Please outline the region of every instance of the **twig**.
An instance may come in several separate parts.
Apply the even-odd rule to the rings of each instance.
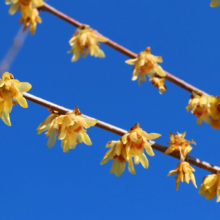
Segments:
[[[57,111],[62,114],[72,111],[72,110],[66,108],[40,98],[35,96],[28,93],[23,93],[23,96],[28,100],[35,103],[54,110]],[[213,173],[216,173],[220,168],[212,165],[199,159],[193,157],[187,154],[186,161],[193,165],[205,170],[209,171]],[[121,136],[127,133],[127,131],[125,130],[112,125],[98,120],[96,126],[100,128],[116,134]],[[148,141],[152,144],[152,148],[163,153],[166,151],[167,147],[155,142],[151,141]],[[179,159],[180,159],[180,155],[178,151],[173,153],[169,155],[173,157]],[[91,117],[84,115],[82,116],[86,118],[91,118]]]
[[[48,12],[56,16],[70,24],[76,27],[79,27],[83,24],[78,21],[68,16],[54,8],[46,3],[44,3],[44,4],[40,9],[44,11]],[[167,73],[166,79],[180,87],[191,93],[192,91],[197,90],[201,92],[206,95],[208,95],[208,94],[189,84],[169,73],[165,71],[166,75]],[[109,46],[130,58],[136,58],[137,56],[137,54],[118,44],[111,40],[106,37],[104,37],[108,39],[108,41],[104,43]],[[99,34],[102,36],[104,35]]]

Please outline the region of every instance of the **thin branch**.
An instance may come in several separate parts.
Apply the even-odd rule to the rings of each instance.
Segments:
[[[70,24],[76,27],[79,27],[83,24],[78,21],[68,16],[54,8],[46,3],[44,3],[44,7],[43,5],[40,9],[44,11],[48,12],[56,16]],[[166,71],[164,72],[167,74],[166,79],[180,87],[191,93],[192,91],[197,90],[205,94],[205,95],[209,95],[208,94],[189,84],[171,74]],[[104,37],[108,39],[108,41],[104,43],[121,53],[130,58],[136,58],[137,56],[137,54],[120,45],[106,37]],[[100,34],[101,33],[98,33],[102,36],[104,36]]]
[[[72,111],[72,110],[66,108],[40,98],[35,96],[28,93],[23,93],[23,96],[28,100],[35,103],[54,110],[57,111],[62,114]],[[193,165],[205,170],[215,173],[220,169],[219,167],[211,165],[211,164],[201,160],[193,157],[187,154],[186,161]],[[100,128],[108,131],[121,136],[127,133],[127,131],[125,130],[112,125],[98,120],[96,126]],[[152,148],[163,153],[167,150],[167,147],[155,142],[151,141],[149,141],[152,146]],[[178,151],[173,153],[169,155],[173,157],[179,159],[180,159],[180,155]],[[82,116],[86,118],[91,118],[91,117],[84,115]]]

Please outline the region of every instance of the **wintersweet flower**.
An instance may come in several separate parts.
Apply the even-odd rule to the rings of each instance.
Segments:
[[[190,180],[191,180],[194,186],[197,188],[197,187],[194,174],[193,175],[192,171],[195,171],[189,164],[188,162],[181,162],[177,165],[176,169],[172,170],[168,173],[168,177],[169,176],[177,174],[176,178],[175,176],[176,182],[176,190],[178,190],[179,185],[179,181],[183,182],[184,180],[188,185]]]
[[[186,132],[185,132],[182,134],[178,133],[173,135],[171,131],[169,134],[171,141],[166,143],[170,145],[164,153],[164,155],[172,153],[174,151],[179,151],[180,153],[180,157],[181,161],[184,161],[186,156],[192,149],[193,148],[189,145],[192,143],[192,144],[196,144],[193,140],[189,141],[185,140],[184,138],[186,134]]]
[[[192,110],[191,113],[194,114],[197,118],[197,124],[200,125],[202,124],[202,121],[207,122],[205,123],[210,124],[210,119],[208,111],[209,107],[209,96],[206,96],[202,94],[200,94],[196,91],[193,91],[192,94],[191,99],[190,99],[187,107],[186,108],[187,111]]]
[[[50,148],[54,146],[56,141],[56,136],[60,141],[61,139],[61,146],[63,150],[63,152],[69,152],[69,149],[73,149],[75,148],[77,143],[81,143],[83,142],[87,145],[92,145],[92,143],[84,128],[89,128],[90,126],[94,126],[97,122],[97,120],[82,117],[82,115],[79,110],[77,106],[73,111],[64,115],[61,115],[55,112],[53,113],[49,116],[41,123],[37,129],[37,134],[39,134],[47,130],[48,130],[45,134],[49,138],[47,144],[47,148]]]
[[[220,171],[218,171],[217,174],[212,174],[208,175],[204,178],[199,190],[199,194],[202,196],[206,196],[205,197],[208,201],[209,199],[212,200],[217,194],[217,198],[216,202],[219,202],[220,200]]]
[[[106,146],[107,148],[110,147],[110,149],[104,156],[102,162],[101,160],[101,164],[102,164],[108,163],[109,159],[113,159],[112,169],[111,167],[110,173],[115,173],[116,176],[120,176],[124,171],[126,162],[128,162],[128,169],[131,174],[136,174],[132,158],[134,158],[134,163],[137,164],[141,163],[143,167],[147,169],[149,165],[148,160],[145,154],[144,149],[150,156],[154,156],[154,154],[151,145],[148,141],[149,140],[157,138],[161,136],[162,135],[153,133],[149,134],[144,131],[139,127],[139,123],[136,124],[136,125],[129,130],[126,134],[121,137],[119,141],[110,141]]]
[[[4,123],[8,125],[8,126],[12,126],[11,125],[9,114],[11,112],[12,108],[13,105],[18,103],[22,107],[27,109],[28,105],[25,98],[23,97],[22,92],[26,92],[30,90],[32,86],[29,83],[25,82],[21,82],[17,80],[14,79],[13,75],[7,72],[6,72],[2,75],[2,79],[0,79],[0,116]]]
[[[151,78],[156,74],[161,77],[165,77],[166,75],[164,71],[161,66],[156,63],[158,62],[162,63],[163,61],[161,56],[155,56],[151,54],[151,49],[152,48],[148,47],[146,49],[138,54],[137,58],[133,59],[130,59],[124,62],[128,63],[126,64],[134,65],[133,69],[133,73],[132,80],[135,81],[139,76],[138,82],[139,86],[141,85],[140,83],[141,81],[144,82],[146,81],[146,75],[147,75]]]
[[[210,96],[209,99],[210,105],[209,109],[209,113],[211,117],[211,124],[212,128],[219,129],[220,129],[220,96],[214,97],[215,96]]]
[[[164,84],[165,78],[162,78],[154,77],[149,81],[151,81],[153,86],[158,88],[159,89],[159,93],[161,94],[165,93],[167,88]]]
[[[101,36],[93,29],[91,29],[89,25],[83,25],[81,26],[80,26],[70,39],[69,43],[72,47],[70,51],[67,53],[73,53],[73,57],[72,57],[71,61],[74,62],[78,60],[83,53],[85,55],[82,57],[86,57],[90,51],[90,55],[93,56],[97,57],[104,58],[105,56],[104,52],[100,49],[100,45],[99,42],[107,42],[107,39]]]
[[[41,0],[5,0],[5,3],[8,5],[12,4],[9,10],[9,14],[13,15],[17,10],[20,10],[23,18],[26,19],[32,15],[32,9],[35,8],[43,6],[43,1]]]
[[[211,7],[216,7],[220,5],[220,0],[212,0],[210,4]]]
[[[26,19],[21,16],[19,20],[19,23],[23,24],[24,26],[23,32],[24,31],[30,26],[29,30],[32,36],[33,34],[34,36],[36,29],[37,23],[42,23],[42,21],[40,17],[39,16],[39,11],[37,9],[33,9],[32,12],[31,16],[27,18]]]

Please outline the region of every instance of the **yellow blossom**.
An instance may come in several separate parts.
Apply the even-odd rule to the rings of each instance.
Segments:
[[[211,124],[212,128],[219,129],[220,129],[220,96],[214,97],[215,96],[210,96],[209,99],[210,105],[209,109],[209,113],[211,117]]]
[[[161,94],[165,93],[167,88],[164,84],[165,78],[162,78],[154,77],[149,81],[151,81],[153,86],[157,87],[159,89],[159,93]]]
[[[209,101],[210,97],[208,96],[202,95],[204,94],[200,94],[196,91],[193,91],[192,94],[191,99],[190,99],[187,107],[186,108],[187,111],[192,110],[191,113],[194,114],[197,118],[197,124],[200,125],[202,124],[202,121],[207,122],[205,123],[210,124],[210,120],[209,113],[208,108],[209,110]]]
[[[0,116],[6,125],[11,126],[11,124],[9,114],[11,112],[13,104],[17,104],[18,102],[21,107],[26,108],[28,107],[28,105],[25,98],[23,97],[22,92],[26,92],[30,90],[32,86],[28,83],[19,81],[14,79],[13,75],[7,72],[6,72],[2,75],[2,79],[0,79]]]
[[[185,132],[182,134],[178,133],[173,135],[171,131],[169,134],[171,141],[166,143],[170,145],[164,153],[164,155],[172,153],[174,151],[179,151],[180,153],[180,157],[181,161],[184,161],[186,156],[192,149],[193,148],[189,145],[192,143],[192,144],[196,144],[193,140],[189,141],[185,140],[184,138],[186,134],[186,132]]]
[[[23,18],[26,19],[32,15],[32,9],[35,8],[43,6],[43,1],[41,0],[5,0],[5,3],[8,5],[12,4],[9,10],[9,14],[13,15],[17,10],[20,10]]]
[[[212,174],[208,175],[204,178],[199,190],[199,194],[202,196],[206,196],[205,197],[208,201],[209,199],[212,200],[217,194],[217,198],[216,202],[219,202],[220,200],[220,171],[218,171],[217,174]]]
[[[102,162],[101,160],[101,164],[103,164],[107,163],[109,159],[113,159],[112,167],[110,173],[115,173],[116,176],[120,176],[123,172],[125,168],[126,160],[128,163],[128,169],[132,174],[136,174],[133,163],[132,156],[134,159],[134,163],[137,164],[141,163],[143,167],[147,169],[149,165],[148,160],[145,154],[144,149],[150,156],[154,156],[153,149],[152,151],[151,144],[147,141],[149,140],[157,138],[161,136],[160,134],[152,133],[149,134],[144,131],[139,127],[139,123],[136,124],[136,125],[129,130],[126,134],[121,137],[119,141],[111,141],[107,143],[106,148],[110,147],[110,149],[104,156]]]
[[[77,28],[77,30],[73,35],[70,40],[69,43],[72,47],[71,50],[67,53],[73,53],[73,57],[72,57],[71,61],[74,62],[78,60],[83,53],[85,55],[82,57],[86,57],[90,51],[90,55],[93,56],[97,57],[104,58],[105,56],[104,52],[100,49],[100,45],[98,41],[103,42],[107,42],[107,39],[101,36],[93,29],[91,29],[89,25],[82,25],[81,27]]]
[[[133,74],[132,79],[133,81],[137,79],[139,76],[138,84],[141,85],[140,82],[140,81],[145,82],[146,80],[146,75],[147,75],[151,78],[156,74],[160,76],[161,77],[165,77],[166,75],[164,71],[161,66],[156,63],[158,62],[162,63],[162,57],[160,56],[155,56],[151,54],[151,50],[150,47],[147,47],[146,49],[138,54],[137,58],[133,59],[130,59],[126,61],[127,64],[134,65],[133,70]]]
[[[197,187],[194,174],[193,175],[192,171],[195,171],[189,164],[188,162],[181,162],[177,165],[176,169],[172,170],[168,173],[168,177],[169,176],[177,174],[176,178],[175,176],[176,182],[176,190],[178,190],[179,185],[179,181],[183,182],[184,180],[188,185],[190,180],[192,181],[194,186],[197,188]]]
[[[210,4],[211,7],[216,7],[220,5],[220,0],[212,0]]]
[[[61,139],[61,146],[63,150],[63,152],[69,152],[69,149],[73,149],[75,148],[77,143],[81,143],[83,142],[87,145],[92,145],[92,143],[84,128],[89,128],[90,126],[94,126],[97,122],[97,120],[82,117],[82,115],[79,110],[77,106],[73,111],[64,115],[61,115],[55,112],[53,113],[49,116],[41,123],[37,129],[37,134],[39,134],[47,130],[48,130],[45,134],[49,138],[47,144],[47,148],[50,148],[54,146],[56,141],[56,136],[60,141]]]
[[[19,20],[19,24],[20,23],[24,25],[24,29],[23,29],[24,31],[30,26],[29,32],[30,30],[31,35],[34,35],[36,29],[37,23],[42,23],[42,21],[40,17],[39,16],[39,11],[37,9],[33,9],[32,12],[31,16],[26,18],[25,20],[22,16],[21,16]]]

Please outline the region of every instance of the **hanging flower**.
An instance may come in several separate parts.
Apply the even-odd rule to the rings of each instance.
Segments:
[[[175,176],[176,182],[176,190],[178,190],[179,185],[179,181],[183,182],[184,180],[188,185],[190,180],[192,181],[194,186],[197,188],[197,187],[194,174],[193,175],[192,171],[195,171],[189,164],[188,162],[181,162],[177,165],[176,169],[172,170],[168,173],[168,177],[169,176],[177,174],[176,178]]]
[[[99,35],[95,30],[91,29],[89,25],[84,25],[80,26],[70,39],[69,43],[72,47],[70,51],[67,53],[73,53],[73,57],[72,57],[71,61],[74,62],[78,60],[83,53],[85,55],[82,57],[86,57],[90,51],[90,55],[93,56],[97,57],[104,58],[105,56],[104,52],[100,49],[100,45],[98,42],[98,41],[103,42],[107,42],[107,39]]]
[[[113,163],[112,166],[110,173],[115,173],[116,176],[120,176],[123,172],[125,168],[126,160],[128,163],[128,168],[130,173],[135,174],[136,174],[133,163],[132,156],[134,159],[135,164],[137,164],[141,163],[143,167],[147,169],[149,165],[148,160],[144,152],[144,149],[150,156],[154,156],[154,154],[151,145],[148,141],[149,140],[157,138],[161,136],[162,135],[153,133],[149,134],[144,131],[139,127],[139,123],[138,123],[133,127],[124,135],[123,135],[119,141],[110,141],[106,146],[106,147],[110,147],[110,149],[104,156],[102,162],[101,160],[101,164],[103,164],[107,163],[109,159],[113,159]]]
[[[138,54],[137,58],[133,59],[130,59],[126,61],[127,64],[134,65],[133,70],[133,74],[132,79],[133,81],[137,79],[139,76],[138,84],[141,85],[140,83],[141,81],[144,82],[146,81],[146,75],[147,75],[151,78],[156,74],[161,77],[165,77],[166,75],[163,69],[156,63],[158,62],[162,63],[162,57],[158,56],[155,56],[151,54],[151,49],[152,48],[148,47],[146,49]]]
[[[42,23],[42,21],[40,17],[39,16],[39,11],[37,9],[33,9],[32,11],[32,15],[29,17],[25,19],[21,16],[19,20],[19,23],[23,24],[24,26],[23,32],[24,31],[30,26],[29,32],[30,30],[31,35],[34,35],[36,30],[37,23]]]
[[[197,91],[193,91],[192,94],[191,99],[190,99],[187,107],[186,108],[187,111],[192,110],[191,113],[195,115],[197,118],[197,124],[200,125],[202,124],[202,121],[207,122],[205,123],[210,124],[210,119],[208,111],[209,107],[209,101],[210,97],[199,93]]]
[[[210,105],[209,109],[209,113],[211,117],[211,124],[212,128],[216,129],[220,129],[220,96],[214,97],[215,96],[210,96],[209,99]]]
[[[211,7],[216,7],[220,5],[220,0],[212,0],[210,4]]]
[[[182,134],[178,133],[173,135],[171,131],[169,134],[171,141],[166,143],[170,145],[164,153],[164,155],[166,155],[172,153],[174,151],[179,151],[180,153],[180,157],[181,161],[184,161],[186,156],[192,149],[193,148],[189,145],[192,143],[192,144],[196,144],[193,140],[189,141],[185,140],[184,138],[186,134],[186,132],[185,132]]]
[[[0,79],[0,116],[4,123],[8,125],[8,126],[12,126],[11,125],[9,114],[11,112],[13,104],[20,103],[18,104],[22,107],[27,109],[28,105],[25,98],[23,97],[22,92],[26,92],[30,90],[32,86],[28,83],[19,81],[14,79],[13,75],[7,72],[6,72],[2,75],[2,79]]]
[[[149,80],[151,81],[153,86],[158,88],[159,89],[159,93],[161,94],[165,93],[167,88],[164,84],[165,78],[162,78],[154,77]]]
[[[77,143],[81,143],[83,142],[87,145],[92,145],[92,143],[84,128],[89,128],[90,126],[94,126],[97,122],[97,120],[82,117],[82,115],[79,110],[77,106],[73,111],[64,115],[59,115],[59,114],[55,112],[53,113],[49,116],[41,123],[37,129],[37,134],[39,134],[47,130],[48,130],[45,134],[49,138],[47,144],[47,148],[50,148],[54,146],[56,141],[56,136],[60,141],[61,139],[61,146],[63,150],[63,152],[69,152],[69,149],[73,149],[75,148]]]
[[[212,200],[217,194],[217,198],[216,202],[219,202],[220,200],[220,171],[218,171],[217,174],[212,174],[208,175],[204,178],[199,190],[199,194],[202,196],[206,196],[205,197],[208,201],[209,199]]]

